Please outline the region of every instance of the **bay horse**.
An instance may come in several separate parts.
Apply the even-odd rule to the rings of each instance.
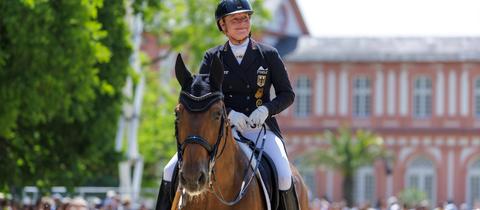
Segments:
[[[186,67],[180,54],[179,54],[176,61],[175,70],[176,77],[182,89],[178,103],[175,108],[176,119],[175,124],[175,129],[177,144],[178,166],[179,170],[177,176],[179,180],[179,185],[172,204],[172,209],[205,210],[264,210],[268,208],[259,182],[254,178],[247,183],[245,177],[251,177],[253,169],[249,164],[249,159],[240,148],[238,144],[232,135],[232,130],[228,121],[226,110],[221,89],[224,69],[219,59],[215,56],[208,75],[192,75]],[[307,188],[297,170],[291,165],[299,203],[302,210],[308,210]]]

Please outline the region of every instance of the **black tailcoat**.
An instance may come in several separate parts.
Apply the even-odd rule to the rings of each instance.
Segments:
[[[255,94],[259,87],[257,81],[257,70],[261,67],[268,70],[263,89],[262,104],[268,108],[269,115],[265,122],[269,127],[277,136],[282,137],[278,124],[274,116],[285,109],[293,103],[295,96],[284,65],[276,49],[270,46],[255,41],[251,39],[250,40],[241,64],[238,63],[228,43],[209,49],[205,54],[200,70],[200,74],[208,74],[211,66],[213,56],[219,56],[224,66],[224,78],[222,88],[225,97],[224,101],[228,111],[233,110],[243,113],[248,116],[257,108]],[[270,89],[273,85],[275,92],[275,97],[270,101]]]

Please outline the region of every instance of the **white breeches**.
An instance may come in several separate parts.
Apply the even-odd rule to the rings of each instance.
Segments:
[[[163,178],[166,182],[167,181],[171,182],[172,180],[173,175],[176,164],[178,160],[177,155],[177,153],[175,153],[171,159],[164,168]]]
[[[266,135],[266,139],[264,147],[264,152],[274,161],[275,167],[277,171],[279,188],[281,190],[286,190],[290,189],[291,185],[292,177],[292,173],[290,168],[289,161],[286,154],[285,148],[280,138],[275,135],[274,133],[267,129]],[[166,181],[171,181],[172,179],[176,163],[177,163],[177,154],[175,154],[165,167],[164,170],[163,179]],[[247,138],[255,142],[257,136],[259,132],[259,129],[248,129],[243,132],[242,135]],[[263,139],[262,141],[263,131],[258,142],[257,147],[260,148],[262,144]],[[235,127],[232,131],[235,132]]]

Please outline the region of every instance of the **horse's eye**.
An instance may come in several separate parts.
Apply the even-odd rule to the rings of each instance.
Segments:
[[[222,110],[217,111],[213,112],[213,117],[215,120],[219,120],[222,115]]]

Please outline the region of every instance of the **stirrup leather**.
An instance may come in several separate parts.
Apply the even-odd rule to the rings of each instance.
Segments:
[[[297,195],[294,184],[293,180],[292,179],[292,184],[290,189],[286,190],[287,191],[280,190],[280,202],[279,209],[282,210],[300,210],[300,208]]]

